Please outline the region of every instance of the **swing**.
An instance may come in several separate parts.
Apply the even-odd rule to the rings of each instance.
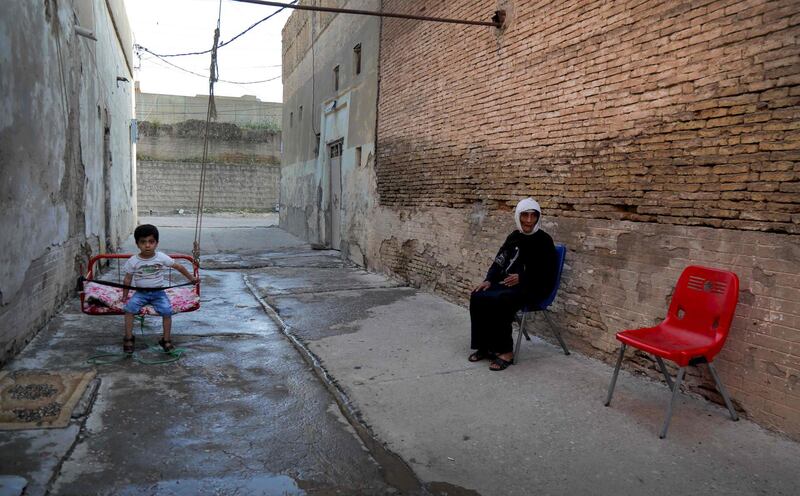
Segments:
[[[214,41],[211,53],[211,62],[209,84],[209,99],[203,147],[203,155],[200,178],[194,239],[192,255],[174,254],[169,256],[177,261],[187,261],[191,263],[193,275],[197,282],[172,285],[172,268],[169,272],[169,285],[164,288],[172,305],[173,313],[190,312],[200,308],[200,299],[199,267],[200,263],[200,242],[202,227],[205,182],[206,178],[206,165],[208,161],[208,150],[209,122],[217,117],[214,99],[214,83],[218,80],[217,49],[219,45],[220,23],[219,17],[214,34]],[[79,278],[78,285],[82,312],[91,315],[120,315],[125,313],[122,308],[124,304],[121,300],[122,290],[127,287],[122,284],[121,261],[130,258],[132,254],[100,254],[90,258],[87,274]],[[95,265],[99,262],[111,261],[116,259],[118,282],[95,278]],[[140,315],[159,315],[149,304],[142,308]],[[128,286],[129,291],[138,289]]]
[[[91,315],[121,315],[125,313],[122,308],[124,304],[121,299],[124,286],[122,282],[121,266],[132,254],[99,254],[90,259],[87,272],[84,277],[79,278],[79,292],[82,312]],[[197,279],[197,283],[186,282],[181,284],[172,284],[173,268],[169,269],[168,278],[169,284],[164,289],[172,305],[173,313],[182,313],[194,311],[200,308],[199,264],[196,259],[184,254],[169,254],[178,263],[191,263],[193,276]],[[116,261],[117,271],[117,282],[96,277],[96,265],[106,262]],[[159,315],[149,304],[142,308],[140,315]],[[130,286],[130,297],[137,288]]]

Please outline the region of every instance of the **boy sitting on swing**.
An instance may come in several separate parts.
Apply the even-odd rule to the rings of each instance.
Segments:
[[[198,281],[187,269],[166,254],[156,251],[159,240],[159,231],[154,225],[144,224],[137,227],[134,232],[134,238],[140,253],[129,258],[124,265],[123,269],[125,273],[123,285],[138,288],[162,288],[164,284],[164,272],[167,267],[174,268],[195,285]],[[164,351],[168,353],[175,349],[170,338],[173,309],[168,297],[164,289],[158,289],[150,290],[142,289],[136,291],[129,301],[125,305],[123,351],[129,354],[135,351],[135,337],[132,333],[134,316],[138,314],[144,305],[150,304],[162,318],[163,324],[163,335],[159,342]],[[129,297],[127,286],[122,293],[122,303]]]

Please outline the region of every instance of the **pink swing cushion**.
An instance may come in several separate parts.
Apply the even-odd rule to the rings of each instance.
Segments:
[[[88,271],[85,278],[82,278],[82,288],[80,292],[81,309],[83,313],[94,315],[119,315],[124,314],[123,307],[125,303],[121,301],[122,289],[107,285],[93,282],[95,263],[114,259],[123,260],[129,258],[131,254],[100,254],[92,257],[89,261]],[[200,283],[196,284],[171,288],[165,290],[173,308],[173,313],[189,312],[200,309]],[[183,260],[191,264],[194,277],[199,279],[199,265],[191,256],[182,254],[169,254],[174,260]],[[140,315],[159,315],[149,304],[140,310]],[[135,291],[131,289],[128,296],[132,297]]]
[[[93,314],[119,314],[123,313],[124,302],[121,301],[122,289],[87,281],[84,288],[85,300],[85,312]],[[198,309],[200,305],[200,298],[193,286],[185,286],[165,290],[173,309],[173,313],[190,312]],[[149,304],[141,309],[140,315],[159,315]],[[136,291],[129,291],[129,299]]]

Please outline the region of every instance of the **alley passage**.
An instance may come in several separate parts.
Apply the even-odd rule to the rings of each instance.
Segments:
[[[437,296],[343,263],[338,252],[313,249],[276,227],[264,227],[264,219],[208,218],[204,235],[202,310],[174,317],[174,343],[189,350],[175,365],[151,366],[127,362],[98,367],[99,386],[92,404],[78,407],[67,429],[0,432],[0,474],[22,475],[31,482],[27,494],[99,494],[263,494],[432,495],[627,494],[696,493],[794,495],[800,484],[800,445],[744,419],[732,423],[722,406],[682,393],[666,441],[656,436],[669,390],[665,384],[621,372],[613,409],[602,406],[613,367],[575,352],[566,357],[558,346],[538,339],[523,345],[519,362],[502,373],[489,372],[485,362],[469,363],[469,315],[466,309]],[[61,312],[7,369],[88,369],[85,359],[98,350],[118,350],[121,346],[121,317],[89,317],[78,313],[77,301],[70,301]],[[147,219],[160,226],[163,252],[189,251],[193,235],[193,218]],[[158,320],[148,323],[148,332],[157,335]]]
[[[211,229],[206,245],[219,252],[203,259],[204,266],[223,270],[203,269],[202,310],[175,316],[173,332],[176,344],[189,350],[176,364],[149,366],[129,360],[97,367],[94,401],[77,408],[69,428],[59,429],[0,432],[0,474],[15,474],[28,479],[27,495],[52,494],[379,494],[391,492],[378,465],[342,415],[328,390],[288,340],[281,334],[242,280],[249,264],[281,263],[263,257],[265,247],[284,256],[303,248],[300,243],[276,228],[263,227],[263,220],[226,219],[232,227]],[[122,340],[122,317],[92,317],[81,314],[74,298],[6,369],[89,369],[86,359],[95,352],[119,352]],[[189,252],[193,229],[173,226],[186,219],[161,220],[161,250]],[[147,318],[144,338],[138,334],[137,347],[141,350],[145,341],[156,342],[160,332],[160,319]]]

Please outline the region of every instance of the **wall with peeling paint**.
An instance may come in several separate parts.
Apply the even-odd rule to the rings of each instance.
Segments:
[[[373,184],[369,171],[373,168],[377,90],[378,44],[380,21],[373,17],[336,15],[325,13],[294,11],[283,30],[284,98],[282,133],[284,141],[281,172],[280,226],[313,243],[330,246],[331,218],[329,144],[343,139],[341,163],[341,187],[342,193],[340,246],[344,255],[362,263],[365,231],[363,219],[374,199],[367,193]],[[376,11],[381,7],[377,0],[351,0],[346,2],[321,2],[325,5]],[[360,73],[356,75],[354,47],[360,45],[361,64]],[[339,66],[339,89],[334,89],[334,69]]]
[[[3,235],[0,239],[0,365],[8,360],[28,342],[72,293],[76,278],[89,255],[113,249],[131,232],[135,219],[135,166],[130,135],[132,99],[131,37],[122,0],[47,0],[39,2],[12,1],[4,3],[0,27],[0,103],[0,210]],[[76,35],[75,24],[93,32],[98,41]]]

